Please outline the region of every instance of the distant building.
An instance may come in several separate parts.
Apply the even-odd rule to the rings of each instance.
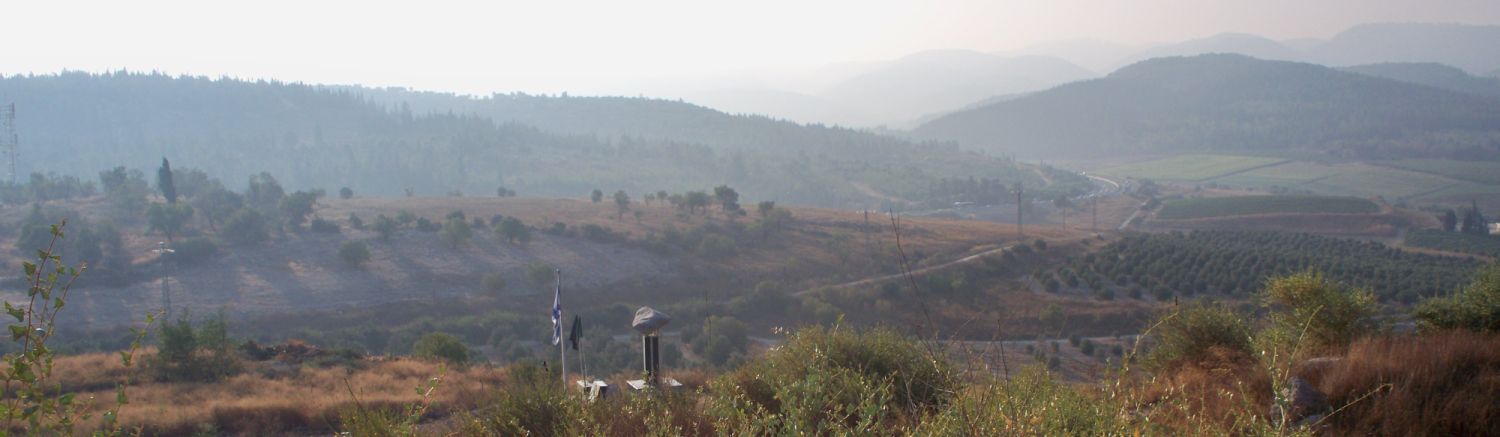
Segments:
[[[1488,223],[1488,231],[1490,235],[1500,235],[1500,222],[1493,223]]]

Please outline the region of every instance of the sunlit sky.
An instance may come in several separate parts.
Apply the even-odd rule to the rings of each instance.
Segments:
[[[837,62],[890,59],[921,50],[951,48],[996,51],[1013,50],[1044,42],[1084,38],[1137,45],[1203,37],[1226,32],[1249,32],[1277,39],[1326,38],[1354,24],[1373,22],[1420,22],[1500,24],[1500,1],[1488,0],[1166,0],[906,1],[854,0],[656,1],[527,1],[480,2],[260,1],[231,6],[226,2],[25,1],[0,4],[0,74],[84,71],[128,70],[338,84],[360,84],[485,94],[493,91],[627,93],[630,81],[738,72],[806,69]]]

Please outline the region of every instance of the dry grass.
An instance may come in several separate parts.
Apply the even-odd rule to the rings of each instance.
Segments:
[[[1500,375],[1500,335],[1458,331],[1419,336],[1373,338],[1354,343],[1345,357],[1317,374],[1311,374],[1307,377],[1326,394],[1333,408],[1348,405],[1327,420],[1331,433],[1341,435],[1391,435],[1410,436],[1433,435],[1500,435]]]
[[[352,387],[363,405],[370,408],[395,408],[421,400],[414,390],[439,373],[435,363],[406,359],[369,361],[363,369],[294,367],[276,368],[274,364],[258,363],[248,372],[217,383],[143,383],[128,388],[130,404],[121,410],[121,422],[128,427],[143,427],[147,435],[188,435],[205,428],[229,435],[326,434],[336,429],[340,410],[354,405],[345,381]],[[114,383],[125,371],[115,354],[89,354],[59,358],[57,362],[57,375],[64,386],[80,390],[79,397],[103,404],[114,400]],[[450,369],[434,400],[437,406],[428,414],[441,416],[476,406],[504,382],[504,371],[493,368],[475,367],[467,369]],[[81,429],[94,429],[99,423],[97,416],[94,421],[81,424]]]

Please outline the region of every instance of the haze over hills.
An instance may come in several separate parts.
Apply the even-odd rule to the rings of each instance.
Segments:
[[[937,114],[954,111],[999,95],[1040,91],[1063,83],[1085,79],[1151,58],[1221,53],[1240,54],[1262,59],[1309,62],[1338,67],[1380,63],[1438,63],[1458,67],[1472,74],[1500,74],[1500,54],[1491,48],[1500,46],[1500,26],[1439,24],[1384,23],[1354,26],[1326,40],[1306,38],[1282,41],[1248,33],[1224,33],[1185,41],[1135,46],[1088,39],[1068,40],[1041,44],[1001,53],[987,53],[969,50],[928,50],[885,62],[841,63],[803,74],[789,73],[772,75],[778,80],[750,84],[743,80],[696,84],[693,91],[663,94],[681,96],[690,101],[734,113],[753,113],[802,122],[816,122],[856,126],[901,127]]]
[[[1451,90],[1464,93],[1492,97],[1500,97],[1500,78],[1479,76],[1472,75],[1459,68],[1437,63],[1381,63],[1340,68],[1341,70],[1406,82]]]
[[[936,119],[913,130],[918,136],[959,141],[966,145],[1031,157],[1057,157],[1123,153],[1218,152],[1313,155],[1362,158],[1437,157],[1464,159],[1493,159],[1500,155],[1500,102],[1492,99],[1342,71],[1312,64],[1261,60],[1239,55],[1202,55],[1148,60],[1121,69],[1104,78],[1080,82]]]
[[[364,194],[397,195],[402,193],[492,195],[502,186],[526,195],[577,197],[596,189],[624,190],[637,199],[645,192],[701,190],[728,183],[743,192],[746,199],[774,199],[787,204],[875,207],[895,196],[918,196],[942,178],[984,177],[1042,186],[1040,174],[1015,163],[965,152],[952,144],[920,143],[842,128],[799,124],[760,117],[736,116],[685,103],[642,98],[505,95],[477,98],[434,93],[121,73],[105,75],[72,74],[0,78],[0,99],[17,104],[17,123],[22,142],[20,173],[51,172],[91,179],[100,171],[120,165],[146,170],[168,156],[177,167],[198,167],[236,187],[249,175],[268,171],[294,189],[351,187]]]

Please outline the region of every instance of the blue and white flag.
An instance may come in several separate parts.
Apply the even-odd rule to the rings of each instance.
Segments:
[[[560,276],[555,290],[554,299],[554,303],[551,311],[551,315],[553,326],[553,330],[552,345],[559,345],[562,338],[562,308],[560,302]]]

